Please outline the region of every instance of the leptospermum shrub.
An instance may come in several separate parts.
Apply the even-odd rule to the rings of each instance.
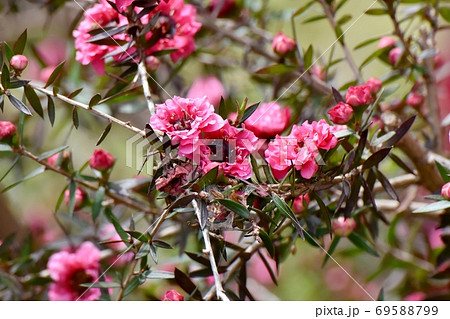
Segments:
[[[273,11],[266,1],[101,0],[92,2],[44,1],[50,15],[65,11],[70,18],[70,46],[62,39],[43,40],[39,29],[24,24],[25,32],[12,23],[8,34],[17,34],[16,39],[1,39],[0,134],[1,171],[0,226],[0,300],[232,300],[324,298],[345,299],[448,299],[450,270],[449,201],[450,164],[448,127],[449,63],[444,40],[450,19],[450,5],[443,1],[298,1],[285,11]],[[367,38],[368,31],[356,42],[347,40],[347,31],[368,15],[373,23],[392,27]],[[332,39],[330,47],[307,40],[306,31],[311,23],[322,23],[323,34]],[[52,212],[52,219],[35,214],[28,218],[20,208],[31,200]],[[287,296],[284,292],[310,290],[313,277],[320,292]],[[29,2],[10,3],[19,14],[33,7]],[[54,57],[67,55],[64,62],[49,58],[49,51]],[[361,12],[352,8],[355,2],[364,7]],[[1,15],[9,15],[7,4]],[[12,199],[8,207],[4,198]]]

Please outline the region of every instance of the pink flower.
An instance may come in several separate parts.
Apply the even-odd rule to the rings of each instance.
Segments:
[[[160,27],[164,36],[156,44],[146,51],[147,54],[171,48],[176,48],[177,50],[171,53],[170,56],[173,62],[177,62],[180,58],[189,56],[195,49],[194,35],[201,29],[201,23],[195,20],[196,13],[196,9],[193,5],[184,4],[184,0],[169,0],[164,2],[160,2],[156,9],[155,9],[146,17],[149,21],[155,14],[160,13],[160,17],[157,23]],[[147,33],[146,38],[150,39],[152,35],[151,31]]]
[[[360,86],[352,86],[348,88],[347,93],[345,99],[346,99],[346,103],[354,107],[364,105],[370,104],[373,101],[370,87],[366,85],[362,85]]]
[[[281,56],[284,56],[289,53],[293,51],[296,47],[296,42],[292,39],[284,34],[280,32],[274,37],[272,44],[272,47],[274,52]]]
[[[17,71],[21,71],[25,69],[28,65],[28,60],[26,56],[22,55],[15,55],[11,58],[10,63],[11,67],[12,67]]]
[[[57,163],[60,156],[61,156],[61,164],[65,161],[69,159],[69,154],[67,151],[63,151],[61,155],[61,153],[57,153],[53,155],[48,158],[47,159],[47,163],[52,166],[55,167],[57,166]]]
[[[323,119],[318,122],[313,121],[310,125],[307,120],[300,126],[294,125],[290,134],[285,137],[276,136],[275,140],[269,143],[268,147],[264,154],[268,163],[269,163],[276,178],[280,178],[284,177],[291,167],[295,167],[300,173],[303,178],[309,179],[318,171],[318,165],[315,159],[319,154],[319,149],[329,150],[337,145],[337,139],[333,134],[333,127],[329,125]]]
[[[319,79],[323,81],[325,78],[326,73],[320,65],[316,64],[315,64],[310,67],[310,72],[314,75]]]
[[[356,221],[352,218],[346,218],[342,216],[335,219],[333,220],[332,227],[333,231],[336,236],[345,237],[349,235],[355,230],[357,226]]]
[[[183,165],[178,165],[174,168],[170,168],[164,175],[158,178],[155,183],[158,191],[167,193],[173,196],[179,195],[183,190],[182,186],[184,186],[188,181],[187,177],[191,173],[193,168],[191,164],[189,163]]]
[[[86,193],[80,188],[76,188],[75,191],[75,203],[74,210],[78,210],[81,209],[85,202],[86,197]],[[66,205],[69,206],[70,202],[70,192],[68,188],[65,192],[64,196],[64,200]]]
[[[391,50],[390,49],[389,56],[389,60],[392,65],[396,65],[398,62],[403,53],[403,50],[400,48],[395,48]]]
[[[163,104],[157,105],[157,113],[150,118],[150,124],[153,129],[161,131],[167,134],[170,138],[173,145],[181,143],[180,150],[180,156],[186,156],[194,151],[192,146],[193,140],[199,136],[200,132],[211,132],[216,131],[223,127],[225,122],[219,115],[214,113],[214,106],[208,102],[207,97],[202,98],[188,99],[175,96],[173,99],[169,99]],[[185,149],[187,153],[184,153],[182,146],[186,146]]]
[[[336,124],[344,124],[348,122],[351,118],[353,115],[353,108],[349,105],[342,102],[340,102],[328,111],[329,116],[331,121]]]
[[[415,292],[408,295],[404,298],[404,301],[421,301],[425,300],[426,296],[427,295],[423,292]]]
[[[111,168],[114,164],[115,160],[113,156],[108,152],[104,150],[100,149],[96,149],[92,155],[89,161],[89,163],[90,167],[96,170],[101,171],[105,171]]]
[[[225,89],[220,81],[217,77],[211,75],[211,76],[196,78],[189,91],[186,98],[202,98],[207,96],[210,103],[216,107],[220,106],[221,97],[226,98],[226,94]]]
[[[215,167],[219,167],[219,171],[225,175],[246,179],[250,178],[252,174],[252,168],[249,162],[249,155],[256,150],[256,146],[258,139],[254,133],[244,128],[240,130],[230,124],[226,121],[222,128],[216,131],[208,132],[203,132],[202,136],[194,141],[196,151],[191,153],[188,158],[193,159],[195,163],[200,164],[203,172],[206,173]]]
[[[117,49],[119,47],[115,46],[99,45],[87,42],[92,36],[88,33],[92,30],[102,27],[110,26],[112,24],[116,24],[119,19],[119,14],[104,0],[101,1],[101,2],[86,10],[84,14],[84,20],[81,21],[77,29],[74,30],[72,34],[75,39],[76,60],[85,65],[91,64],[99,74],[104,74],[104,62],[103,57],[108,53]],[[125,40],[129,37],[121,35],[117,35],[112,37],[117,40]],[[122,21],[126,24],[126,19]]]
[[[301,195],[296,198],[295,199],[293,203],[293,208],[296,213],[299,214],[307,207],[310,201],[309,193],[304,195]]]
[[[410,92],[412,93],[409,93],[406,100],[406,104],[410,105],[410,106],[418,108],[419,107],[424,103],[424,97],[422,94],[414,92]]]
[[[450,182],[445,184],[442,187],[441,192],[441,196],[448,200],[450,200]]]
[[[50,276],[54,281],[50,286],[48,294],[50,300],[55,301],[76,301],[74,300],[91,301],[96,300],[100,297],[101,293],[99,288],[88,288],[80,286],[80,284],[93,282],[98,279],[100,266],[99,262],[100,258],[100,250],[90,242],[84,242],[75,252],[61,251],[52,255],[49,259],[47,266]]]
[[[285,108],[281,107],[278,103],[274,102],[267,103],[262,103],[256,110],[245,122],[246,128],[254,132],[257,137],[262,138],[273,138],[275,135],[280,134],[289,126],[291,112],[289,108]]]
[[[382,86],[382,84],[380,80],[376,78],[370,78],[366,81],[365,85],[369,87],[372,94],[375,94],[379,92]]]
[[[16,130],[14,124],[8,121],[0,121],[0,141],[3,139],[5,139],[14,135]]]
[[[33,214],[26,216],[25,221],[33,237],[38,243],[43,244],[49,243],[53,241],[58,237],[50,222],[40,211],[36,212],[36,210]]]
[[[390,36],[382,36],[380,40],[378,45],[378,49],[387,48],[385,47],[390,47],[394,46],[396,42],[395,38],[394,38]]]
[[[115,0],[117,8],[121,11],[126,11],[127,7],[131,5],[135,0]]]
[[[174,290],[170,290],[166,292],[161,300],[164,301],[184,301],[184,296],[179,293],[178,291]]]

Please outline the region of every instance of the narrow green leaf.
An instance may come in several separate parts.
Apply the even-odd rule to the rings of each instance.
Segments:
[[[79,285],[83,287],[94,288],[121,288],[121,284],[117,282],[96,282],[94,283],[84,283]]]
[[[309,2],[298,9],[293,13],[292,18],[292,19],[302,14],[308,10],[315,2],[316,1],[311,1]]]
[[[125,297],[131,293],[132,292],[139,287],[140,283],[139,277],[138,276],[134,276],[136,277],[133,277],[125,288],[124,290],[123,297]]]
[[[260,229],[259,232],[259,236],[261,239],[269,254],[273,259],[274,257],[274,248],[272,240],[271,241],[270,237],[264,230]]]
[[[342,237],[336,236],[335,236],[326,254],[322,263],[322,268],[323,268],[330,257],[334,252],[341,238]]]
[[[0,144],[0,152],[11,152],[13,151],[12,147],[6,144]]]
[[[3,113],[4,109],[4,99],[5,95],[3,94],[4,95],[0,95],[0,109]]]
[[[449,7],[445,7],[441,6],[439,8],[439,13],[444,20],[448,22],[450,22],[450,9]]]
[[[23,54],[24,49],[25,49],[27,38],[27,29],[24,30],[24,31],[19,37],[16,41],[13,47],[14,54],[19,55],[19,54]]]
[[[108,220],[112,223],[116,230],[118,234],[124,243],[128,246],[130,245],[129,242],[129,236],[122,227],[120,223],[117,219],[112,212],[110,207],[105,207],[104,212],[104,213]]]
[[[68,145],[64,145],[64,146],[59,147],[55,149],[45,152],[38,156],[38,160],[41,161],[46,159],[54,155],[55,154],[59,153],[65,150],[70,147]]]
[[[95,222],[101,211],[102,205],[103,200],[104,200],[105,193],[105,189],[102,185],[101,187],[99,187],[95,195],[94,200],[92,207],[92,217],[94,222]]]
[[[35,91],[31,86],[27,85],[24,87],[24,91],[27,99],[30,104],[37,114],[42,118],[44,117],[44,114],[42,106],[39,98]]]
[[[91,108],[96,105],[102,100],[102,96],[98,93],[94,95],[89,102],[89,108]]]
[[[391,150],[391,148],[384,148],[380,150],[371,155],[363,164],[363,165],[362,169],[365,170],[377,165],[385,158],[386,158]]]
[[[24,177],[20,180],[10,185],[3,190],[2,189],[2,193],[4,193],[16,186],[23,182],[24,182],[44,172],[45,170],[45,166],[41,165],[36,169],[26,176]]]
[[[174,279],[174,274],[171,272],[154,270],[144,271],[144,276],[148,279]]]
[[[8,68],[6,64],[4,64],[2,68],[1,81],[1,83],[4,89],[9,89],[10,87],[10,73]]]
[[[3,46],[5,50],[5,53],[7,61],[10,61],[13,56],[14,56],[14,52],[9,45],[5,42],[3,42]]]
[[[274,65],[268,66],[261,69],[260,69],[254,73],[260,75],[280,75],[288,73],[293,71],[296,70],[296,67],[291,65],[281,64],[276,64]]]
[[[444,166],[440,163],[437,161],[435,161],[437,167],[442,178],[444,182],[445,183],[446,183],[450,182],[450,169]]]
[[[413,213],[425,213],[437,211],[442,210],[446,210],[444,209],[450,208],[450,201],[446,200],[442,200],[444,201],[440,201],[429,204],[421,208],[414,210]]]
[[[174,274],[175,280],[180,287],[187,293],[191,295],[192,295],[193,298],[198,300],[202,300],[203,298],[198,288],[187,275],[177,268],[175,268]]]
[[[80,93],[83,89],[84,88],[80,88],[76,90],[71,93],[67,96],[70,99],[72,99]]]
[[[150,255],[155,263],[159,262],[158,261],[158,258],[156,250],[156,247],[152,244],[149,245],[150,251]]]
[[[252,105],[245,109],[244,113],[241,120],[239,121],[242,123],[246,121],[256,110],[258,107],[260,103],[261,102],[259,102]]]
[[[71,180],[69,183],[68,187],[69,191],[69,213],[70,217],[72,217],[74,212],[76,201],[76,185],[75,181]]]
[[[313,48],[311,44],[306,51],[304,57],[304,67],[306,70],[309,69],[312,64],[313,54]]]
[[[302,238],[304,239],[303,230],[302,226],[300,224],[295,216],[294,212],[292,210],[278,195],[274,194],[272,196],[272,200],[279,212],[288,218],[292,221],[294,226],[297,230]]]
[[[215,181],[216,181],[218,174],[218,167],[215,167],[200,178],[196,183],[200,190],[204,190],[205,188],[206,187],[210,185]]]
[[[17,155],[14,160],[10,167],[8,169],[0,178],[0,184],[4,179],[7,175],[8,175],[18,162],[21,156],[19,155]]]
[[[78,107],[74,106],[72,112],[72,121],[75,128],[78,129],[79,125],[79,119],[78,115],[77,108]]]
[[[96,146],[97,146],[101,144],[106,137],[110,131],[112,127],[112,122],[109,122],[107,126],[106,126],[98,140],[97,139]]]
[[[242,205],[241,204],[231,200],[227,199],[221,199],[217,198],[215,200],[230,210],[234,212],[240,216],[245,219],[249,219],[250,217],[250,213],[247,208]]]
[[[52,126],[54,125],[55,117],[55,107],[53,99],[52,100],[51,96],[48,96],[47,110],[48,114],[49,120]]]
[[[358,234],[354,232],[352,232],[348,237],[348,238],[354,245],[370,254],[374,256],[379,257],[379,255],[378,253],[367,240],[362,237]]]
[[[55,67],[55,68],[49,77],[44,87],[45,88],[46,88],[55,82],[56,80],[59,76],[64,66],[65,62],[66,61],[63,61]],[[73,95],[71,98],[74,97]],[[79,89],[80,91],[82,90],[80,89]]]
[[[150,252],[150,244],[148,242],[144,242],[141,246],[135,257],[135,259],[139,259],[144,257],[148,255]]]
[[[365,14],[370,15],[384,15],[389,13],[385,10],[387,9],[379,8],[373,8],[375,9],[370,9],[365,12]]]

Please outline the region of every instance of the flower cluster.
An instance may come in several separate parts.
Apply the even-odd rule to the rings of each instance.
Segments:
[[[54,282],[50,286],[48,294],[50,300],[55,301],[73,301],[78,300],[91,301],[96,300],[102,295],[99,288],[88,288],[80,286],[81,284],[93,282],[98,279],[100,266],[100,250],[90,242],[84,242],[75,252],[63,251],[58,252],[52,255],[48,261],[47,268]]]
[[[335,147],[337,143],[337,139],[333,133],[334,129],[322,119],[318,122],[314,121],[310,124],[307,120],[300,126],[294,125],[291,132],[288,136],[276,136],[275,140],[269,143],[268,148],[265,152],[265,156],[267,161],[271,166],[273,173],[276,178],[283,178],[292,167],[299,171],[303,178],[309,179],[318,171],[318,165],[315,158],[319,155],[319,150],[329,150]]]
[[[160,15],[156,27],[160,37],[153,46],[147,49],[145,53],[149,55],[155,52],[167,49],[177,49],[170,54],[172,60],[175,62],[182,57],[186,57],[194,51],[195,47],[194,36],[201,27],[201,24],[195,20],[196,9],[191,5],[185,5],[183,0],[169,0],[160,2],[156,8],[149,14],[141,18],[141,22],[144,24],[148,23],[156,14]],[[126,25],[128,22],[127,18],[118,12],[105,0],[101,0],[101,2],[86,10],[84,14],[84,18],[73,32],[75,40],[76,56],[76,60],[85,65],[91,64],[98,73],[104,73],[104,67],[105,63],[104,58],[106,54],[117,51],[121,40],[130,41],[129,35],[122,33],[111,36],[117,45],[96,44],[88,42],[92,38],[91,31],[100,28],[115,26],[117,27]],[[123,50],[114,56],[115,59],[120,59],[128,56],[131,52]],[[129,1],[118,1],[119,9],[123,9]],[[147,32],[145,37],[148,41],[151,38],[155,30]]]

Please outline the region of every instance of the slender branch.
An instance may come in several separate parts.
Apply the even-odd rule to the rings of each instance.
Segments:
[[[153,100],[152,102],[152,98],[149,84],[148,83],[147,76],[147,72],[144,61],[141,61],[138,66],[138,72],[139,76],[142,86],[144,94],[150,114],[151,116],[155,114],[155,106]]]
[[[355,63],[344,41],[342,37],[339,41],[340,44],[344,52],[345,58],[351,69],[355,77],[358,79],[359,83],[363,82],[361,75],[358,68]],[[324,9],[325,14],[327,17],[334,31],[338,26],[336,20],[335,22],[334,14],[331,7],[323,0],[319,0],[320,3]]]
[[[205,245],[204,254],[208,255],[213,275],[215,283],[215,292],[217,297],[224,301],[229,301],[229,299],[224,292],[217,266],[212,249],[208,230],[206,226],[202,231],[202,233]],[[201,218],[201,212],[195,199],[191,203],[195,210],[197,218],[200,222]]]
[[[84,181],[73,176],[69,173],[60,168],[52,166],[45,160],[41,160],[35,155],[28,151],[22,147],[18,148],[14,148],[14,152],[15,152],[29,158],[42,165],[48,170],[50,170],[64,176],[69,179],[84,187],[95,191],[98,190],[98,186]],[[115,203],[124,205],[142,212],[149,214],[157,215],[158,213],[153,211],[148,207],[130,198],[121,196],[117,194],[113,193],[108,190],[106,190],[105,194],[112,199]]]
[[[128,274],[124,282],[117,298],[117,301],[119,301],[123,299],[125,290],[132,277],[134,273],[134,270],[137,264],[138,260],[136,259],[134,259],[131,266]]]
[[[60,94],[54,94],[52,91],[35,86],[36,85],[28,84],[33,88],[38,91],[48,96],[52,96],[60,100],[69,104],[86,110],[94,114],[110,121],[135,133],[145,137],[145,131],[133,126],[132,126],[130,122],[125,122],[120,120],[115,117],[92,108],[85,104],[74,100]]]

